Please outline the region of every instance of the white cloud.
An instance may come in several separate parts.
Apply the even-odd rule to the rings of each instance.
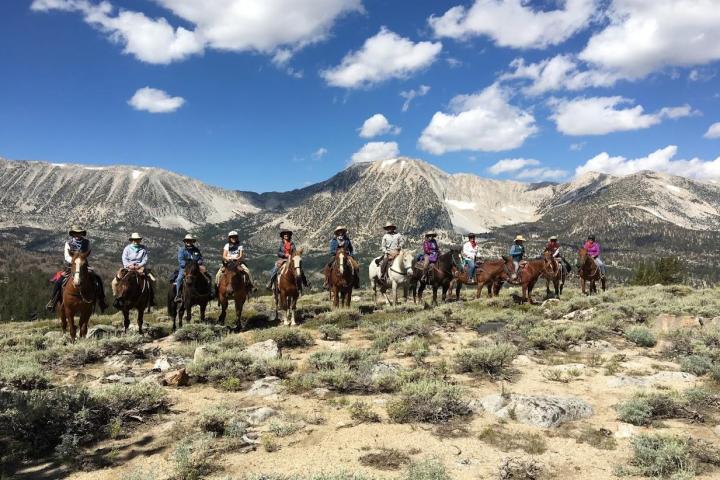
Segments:
[[[570,148],[571,151],[580,151],[583,149],[586,144],[586,142],[579,142],[577,143],[572,143],[569,148]]]
[[[430,91],[431,87],[427,85],[420,85],[419,88],[400,92],[400,96],[406,100],[403,104],[402,109],[403,113],[408,110],[412,101],[417,97],[421,97],[426,95]]]
[[[616,72],[630,79],[640,78],[666,67],[682,67],[705,64],[720,59],[720,7],[717,0],[613,0],[607,13],[609,24],[602,30],[591,37],[579,58],[607,71]]]
[[[532,159],[517,158],[513,159],[504,159],[497,162],[487,169],[488,172],[494,175],[510,172],[514,172],[522,169],[528,166],[535,166],[540,164],[539,160]]]
[[[611,97],[597,97],[581,98],[570,100],[551,100],[550,104],[554,111],[551,117],[556,123],[558,131],[567,135],[601,135],[613,132],[635,130],[647,128],[660,123],[665,118],[678,118],[688,116],[694,113],[688,105],[662,109],[656,113],[649,114],[644,112],[644,108],[640,105],[618,108],[624,105],[633,104],[632,100],[617,96]]]
[[[558,180],[566,177],[569,173],[565,170],[559,169],[553,169],[545,167],[537,167],[539,168],[526,169],[521,171],[515,175],[515,179],[519,180],[540,181],[545,181]]]
[[[683,159],[673,160],[677,152],[677,146],[671,145],[654,152],[645,157],[630,159],[620,156],[611,157],[606,151],[592,158],[582,165],[576,168],[576,175],[579,176],[589,172],[598,172],[615,175],[628,175],[645,170],[649,170],[703,180],[720,180],[720,157],[710,161],[706,161],[696,158],[688,160]]]
[[[391,159],[398,157],[399,153],[399,148],[396,142],[368,142],[359,150],[352,155],[352,163],[361,163],[379,161]]]
[[[377,136],[388,134],[396,135],[400,133],[401,129],[398,127],[391,124],[384,115],[378,113],[366,119],[359,131],[359,136],[365,138],[371,138]]]
[[[221,0],[210,2],[203,0],[155,0],[175,16],[193,25],[193,31],[181,27],[173,28],[165,18],[149,19],[142,13],[124,10],[113,16],[113,5],[104,1],[96,5],[89,0],[34,0],[31,8],[36,11],[61,10],[82,12],[86,22],[106,33],[113,40],[124,44],[126,53],[132,54],[142,61],[163,64],[183,59],[190,55],[202,52],[206,47],[237,52],[250,51],[272,55],[274,63],[285,64],[298,49],[325,39],[336,20],[344,14],[362,10],[361,0]]]
[[[720,122],[716,122],[711,125],[710,126],[706,132],[703,137],[707,139],[715,139],[720,138]]]
[[[328,150],[324,147],[320,147],[314,152],[313,152],[312,156],[313,158],[318,160],[324,157],[328,152]]]
[[[527,138],[538,130],[532,114],[508,103],[508,93],[496,83],[474,95],[458,95],[450,101],[450,113],[436,112],[422,134],[418,142],[420,148],[434,154],[442,154],[446,152],[462,150],[493,151],[509,150],[521,146]]]
[[[169,96],[165,91],[149,87],[144,87],[137,90],[131,99],[127,103],[137,110],[153,113],[168,113],[173,112],[180,108],[186,102],[183,98],[178,96],[174,97]]]
[[[407,78],[413,73],[428,67],[435,61],[442,48],[442,44],[438,42],[414,42],[382,27],[379,33],[367,39],[360,50],[348,53],[343,59],[340,65],[326,70],[321,71],[321,75],[329,85],[346,88],[361,88],[370,86],[392,78]]]
[[[596,0],[566,0],[562,2],[563,8],[545,11],[535,10],[527,4],[531,2],[520,0],[475,0],[474,4],[468,9],[463,6],[455,6],[439,17],[431,16],[428,21],[436,36],[463,39],[482,35],[490,37],[497,45],[516,48],[543,48],[561,43],[587,25],[596,8]]]

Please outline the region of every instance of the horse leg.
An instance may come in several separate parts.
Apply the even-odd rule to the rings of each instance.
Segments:
[[[205,315],[207,303],[201,303],[200,305],[199,303],[200,313],[200,319],[201,323],[205,323],[206,320]]]
[[[448,300],[447,294],[449,289],[449,284],[447,285],[442,285],[442,297],[441,297],[443,302],[446,303]]]
[[[85,338],[87,334],[89,319],[92,313],[92,309],[88,309],[85,313],[81,311],[80,318],[79,322],[80,330],[79,334],[80,338]]]
[[[535,281],[530,281],[527,288],[527,297],[528,301],[530,304],[534,304],[535,303],[532,297],[532,291],[534,287],[535,283]]]
[[[76,338],[76,328],[74,320],[74,313],[71,311],[66,310],[65,315],[66,313],[67,321],[69,326],[69,330],[71,341],[75,342]]]
[[[131,309],[127,306],[123,305],[122,311],[123,317],[124,332],[126,335],[130,324],[130,315],[129,310]]]
[[[245,325],[243,324],[242,317],[242,313],[245,301],[246,300],[239,295],[236,295],[235,298],[236,320],[236,324],[235,331],[241,331],[245,329]]]
[[[438,305],[437,300],[437,286],[433,285],[432,288],[432,306],[436,306]]]
[[[218,294],[218,302],[221,307],[221,312],[218,318],[218,324],[224,325],[225,321],[229,302],[227,298],[226,298],[224,294]],[[236,311],[237,309],[237,301],[236,303]]]
[[[407,303],[408,301],[408,287],[407,282],[404,282],[403,285],[403,293],[404,303]],[[397,298],[396,301],[397,303]]]
[[[297,325],[296,320],[296,305],[297,299],[296,297],[292,297],[289,302],[290,313],[291,317],[291,323],[292,327]]]
[[[60,303],[56,308],[56,312],[60,320],[63,333],[63,334],[67,333],[67,318],[65,312],[64,307],[62,303]]]
[[[333,307],[336,309],[340,307],[340,288],[334,285],[331,294],[331,296],[333,304]]]
[[[580,282],[582,294],[585,294],[586,296],[586,284],[585,280],[581,275],[580,280]]]
[[[601,282],[602,290],[605,291],[606,291],[606,278],[604,277],[601,278]]]
[[[550,280],[546,278],[545,277],[546,283],[546,298],[550,298],[550,289],[549,284],[550,286]]]

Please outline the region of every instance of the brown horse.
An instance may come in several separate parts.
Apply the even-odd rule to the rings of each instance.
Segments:
[[[130,310],[137,309],[137,316],[138,330],[141,335],[143,334],[143,323],[144,313],[148,306],[150,299],[150,281],[144,273],[136,270],[124,270],[124,274],[122,278],[118,280],[117,289],[117,298],[120,303],[120,309],[123,315],[124,321],[124,329],[126,334],[130,323]]]
[[[475,273],[475,277],[477,288],[476,298],[480,298],[482,294],[483,288],[487,289],[488,298],[498,295],[503,283],[509,281],[514,280],[516,275],[514,264],[511,257],[502,256],[501,259],[484,261],[476,267]]]
[[[562,293],[567,273],[563,264],[558,259],[553,256],[552,252],[546,250],[543,254],[545,265],[543,276],[546,281],[546,297],[550,299],[550,282],[553,283],[555,294],[555,298],[559,298],[561,293]]]
[[[284,325],[297,325],[296,320],[296,305],[302,286],[302,248],[292,252],[291,258],[282,265],[278,272],[276,285],[274,285],[273,292],[275,303],[275,319],[279,320],[278,311],[278,307],[283,309]]]
[[[540,276],[546,273],[546,264],[544,259],[534,259],[522,263],[520,268],[517,273],[516,281],[515,283],[522,286],[522,302],[528,301],[531,305],[535,303],[532,298],[532,290]]]
[[[331,297],[334,308],[343,307],[350,307],[352,293],[356,272],[348,255],[344,247],[340,247],[336,251],[332,267],[329,273],[329,281]]]
[[[236,318],[236,324],[235,331],[242,331],[247,327],[242,320],[242,312],[244,304],[250,292],[250,280],[247,273],[242,267],[241,261],[231,260],[226,263],[224,272],[218,285],[218,302],[222,309],[221,313],[218,320],[220,324],[224,324],[226,316],[229,300],[234,300],[235,304]]]
[[[596,281],[600,280],[602,289],[604,292],[606,289],[606,278],[603,276],[599,267],[595,261],[587,252],[586,248],[580,248],[578,254],[579,273],[581,289],[583,294],[588,294],[597,293]],[[589,282],[589,292],[586,292],[586,282]]]
[[[87,334],[89,319],[94,310],[95,303],[99,300],[94,276],[89,270],[87,259],[89,252],[78,252],[72,255],[71,274],[62,290],[62,301],[56,306],[56,312],[61,322],[63,332],[66,332],[69,324],[69,333],[72,340],[76,340],[76,327],[74,321],[75,315],[79,314],[80,337],[84,338]]]
[[[447,298],[447,294],[451,283],[461,271],[462,267],[462,261],[459,250],[455,249],[451,250],[439,256],[437,261],[434,265],[430,264],[428,268],[431,268],[429,285],[432,287],[433,292],[432,305],[437,307],[437,293],[439,287],[442,291],[441,299],[444,303]],[[411,283],[419,282],[417,292],[413,286],[413,297],[414,301],[422,300],[422,295],[426,285],[425,279],[422,268],[414,268]]]
[[[181,301],[178,306],[174,300],[176,292],[174,285],[168,293],[168,312],[173,320],[173,332],[176,328],[176,316],[179,321],[179,326],[182,327],[183,323],[183,316],[186,315],[186,322],[191,323],[191,310],[194,305],[200,306],[200,318],[201,322],[205,322],[205,311],[208,303],[212,297],[212,282],[201,268],[197,262],[193,261],[187,261],[184,271],[184,277],[182,285]]]

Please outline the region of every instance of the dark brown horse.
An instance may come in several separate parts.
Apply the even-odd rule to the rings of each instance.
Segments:
[[[447,298],[447,293],[451,283],[462,270],[462,261],[459,250],[455,249],[451,250],[439,256],[437,262],[428,266],[431,270],[429,284],[432,288],[433,292],[432,305],[437,307],[437,293],[439,287],[442,291],[441,299],[445,302]],[[411,283],[418,282],[417,292],[413,286],[413,297],[414,301],[422,300],[422,295],[426,285],[425,277],[421,268],[414,268]]]
[[[137,318],[138,330],[141,335],[143,334],[143,323],[144,313],[149,304],[151,291],[150,281],[144,273],[136,270],[124,270],[124,276],[118,280],[117,287],[117,299],[120,305],[124,320],[124,329],[126,333],[130,324],[130,310],[137,309]]]
[[[276,284],[273,289],[273,293],[275,302],[275,320],[279,319],[278,312],[278,308],[283,309],[284,325],[296,325],[296,305],[302,286],[302,248],[292,252],[290,259],[281,266],[278,272]]]
[[[205,322],[205,311],[208,303],[212,297],[212,282],[201,268],[197,262],[192,261],[188,261],[184,270],[184,277],[182,285],[181,301],[178,306],[174,300],[176,292],[174,285],[168,293],[168,312],[173,320],[173,332],[176,328],[176,316],[179,321],[179,326],[182,327],[183,323],[183,316],[186,315],[186,322],[191,323],[191,311],[193,306],[198,305],[200,308],[200,318],[201,322]]]
[[[332,266],[330,270],[328,279],[333,307],[337,308],[341,306],[349,308],[350,306],[352,293],[356,272],[352,264],[352,261],[343,247],[339,247],[336,252]]]
[[[580,248],[578,254],[578,260],[580,283],[581,289],[583,294],[588,294],[597,293],[596,282],[600,279],[602,290],[606,291],[606,279],[603,275],[599,267],[595,261],[587,252],[586,248]],[[589,282],[589,292],[586,292],[586,282]]]
[[[482,294],[483,288],[487,289],[488,298],[498,295],[503,283],[515,279],[515,267],[511,257],[503,256],[500,259],[484,261],[476,267],[475,273],[475,277],[477,288],[476,298],[480,298]]]
[[[522,263],[520,268],[518,271],[515,283],[516,283],[522,286],[522,302],[526,301],[532,304],[536,303],[532,300],[532,291],[539,277],[545,273],[546,273],[546,264],[544,259],[534,259]]]
[[[546,281],[546,297],[550,299],[550,282],[553,283],[555,294],[555,298],[559,298],[562,293],[567,273],[564,266],[557,258],[553,257],[552,252],[546,250],[543,254],[543,258],[545,262],[545,266],[543,276]]]
[[[93,312],[95,304],[99,299],[94,275],[89,270],[87,258],[90,252],[72,254],[71,273],[62,291],[62,301],[56,306],[56,312],[61,322],[63,332],[67,332],[68,326],[70,337],[74,341],[76,337],[75,315],[79,315],[80,338],[84,338],[87,334],[89,319]]]
[[[218,286],[218,302],[222,310],[218,320],[220,324],[224,324],[226,316],[229,300],[235,301],[236,321],[235,331],[242,331],[247,327],[242,320],[242,312],[244,304],[250,292],[250,280],[247,273],[242,267],[241,261],[231,260],[226,263],[224,272],[220,279]]]

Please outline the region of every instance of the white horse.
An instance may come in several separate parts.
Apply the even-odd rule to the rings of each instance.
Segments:
[[[392,287],[392,298],[394,298],[394,304],[398,305],[398,296],[397,292],[398,286],[403,286],[403,297],[406,302],[408,298],[408,285],[412,274],[413,254],[408,251],[400,250],[388,269],[388,281]],[[384,287],[380,279],[381,271],[377,261],[371,261],[369,267],[369,277],[372,281],[374,293],[374,301],[377,302],[377,288],[380,287],[382,293],[389,304],[393,304],[387,293],[387,287]]]

